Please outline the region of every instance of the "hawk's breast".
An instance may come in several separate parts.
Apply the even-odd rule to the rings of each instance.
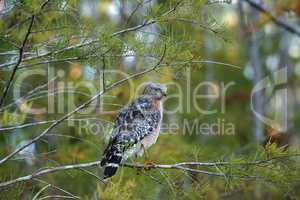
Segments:
[[[141,140],[141,144],[145,147],[145,149],[149,148],[151,145],[155,144],[159,135],[162,121],[163,113],[162,102],[159,102],[158,109],[158,110],[148,117],[151,117],[153,121],[153,129],[150,134],[149,134],[144,138]]]

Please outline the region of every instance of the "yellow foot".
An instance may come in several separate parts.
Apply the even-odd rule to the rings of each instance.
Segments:
[[[146,160],[144,162],[144,169],[146,170],[150,170],[154,165],[154,163],[152,161]]]

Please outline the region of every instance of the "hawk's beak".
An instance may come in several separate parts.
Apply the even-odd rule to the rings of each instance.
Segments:
[[[167,93],[165,92],[163,92],[163,96],[166,97],[167,95]]]

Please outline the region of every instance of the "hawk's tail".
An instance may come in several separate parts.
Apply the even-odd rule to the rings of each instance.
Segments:
[[[112,177],[117,171],[118,167],[122,160],[122,154],[119,149],[111,145],[105,151],[100,165],[104,167],[104,179]]]

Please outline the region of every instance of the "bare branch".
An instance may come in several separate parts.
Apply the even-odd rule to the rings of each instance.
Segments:
[[[12,51],[0,52],[0,56],[15,56],[19,54],[18,51],[14,50],[10,50]],[[33,53],[29,52],[24,52],[23,55],[35,55]]]
[[[208,171],[191,168],[192,167],[199,167],[203,166],[208,167],[224,166],[241,165],[249,166],[250,165],[256,165],[265,164],[275,160],[278,160],[290,157],[300,156],[300,154],[292,154],[294,155],[279,156],[264,160],[258,160],[247,162],[186,162],[171,164],[153,164],[147,167],[150,169],[174,169],[181,170],[186,172],[190,172],[208,175],[210,176],[227,177],[236,178],[244,180],[254,179],[261,178],[256,176],[244,176],[227,174]],[[15,179],[5,182],[0,183],[0,188],[5,187],[22,182],[31,180],[35,178],[43,176],[49,174],[61,171],[76,169],[81,169],[100,166],[101,161],[95,161],[93,162],[83,163],[79,164],[67,165],[40,170],[32,174]],[[136,164],[126,163],[121,166],[134,169],[143,169],[145,168],[144,164]]]
[[[228,67],[232,67],[233,69],[237,69],[241,70],[242,68],[239,66],[233,64],[220,62],[219,61],[207,60],[189,60],[185,61],[181,61],[175,62],[168,64],[160,64],[163,66],[173,66],[177,65],[194,64],[201,64],[205,63],[218,65],[222,65]]]
[[[27,128],[35,126],[47,124],[53,123],[57,120],[49,120],[47,121],[42,121],[29,123],[16,125],[14,126],[0,127],[0,131],[8,131],[12,130],[21,129]],[[66,119],[69,121],[82,121],[91,120],[95,120],[107,123],[109,123],[113,124],[113,122],[105,121],[98,118],[76,118],[72,119]]]
[[[17,61],[14,67],[11,75],[9,79],[5,88],[4,89],[3,94],[0,100],[0,108],[1,108],[7,95],[7,94],[12,83],[19,65],[21,64],[23,58],[23,54],[25,50],[25,48],[29,35],[30,35],[33,24],[34,23],[35,15],[32,15],[31,20],[30,18],[30,23],[23,41],[19,51],[19,56]]]
[[[278,18],[266,8],[262,5],[254,1],[250,0],[243,0],[245,1],[252,7],[261,12],[267,14],[265,15],[269,16],[272,21],[279,26],[288,31],[299,36],[300,36],[300,28],[298,27],[294,24],[290,24],[284,21],[283,20]]]
[[[25,50],[26,44],[30,34],[31,34],[32,29],[36,15],[34,14],[29,18],[30,20],[29,25],[23,41],[21,46],[19,50],[19,55],[18,59],[15,64],[13,68],[13,70],[5,88],[4,89],[3,94],[0,100],[0,108],[1,108],[3,104],[8,92],[10,88],[16,73],[19,65],[20,65],[23,59],[23,55]],[[40,12],[42,10],[50,0],[47,0],[42,4]]]
[[[105,77],[105,71],[106,65],[105,58],[103,55],[102,60],[102,65],[103,63],[102,70],[102,87],[104,91],[106,87],[106,85],[105,82],[106,84],[105,80],[106,82]]]
[[[71,196],[56,195],[47,195],[49,196],[45,196],[38,199],[40,200],[49,199],[59,199],[57,198],[66,199],[78,199]]]
[[[5,182],[0,183],[0,187],[3,187],[22,182],[34,179],[35,178],[48,174],[66,170],[75,169],[86,168],[98,166],[100,165],[101,161],[97,161],[93,162],[80,164],[70,165],[61,166],[47,169],[38,171],[38,172],[12,180]]]
[[[127,23],[128,25],[131,19],[137,11],[141,6],[151,2],[153,0],[149,0],[145,2],[144,1],[140,1],[133,10],[127,19],[125,24],[127,25]]]

